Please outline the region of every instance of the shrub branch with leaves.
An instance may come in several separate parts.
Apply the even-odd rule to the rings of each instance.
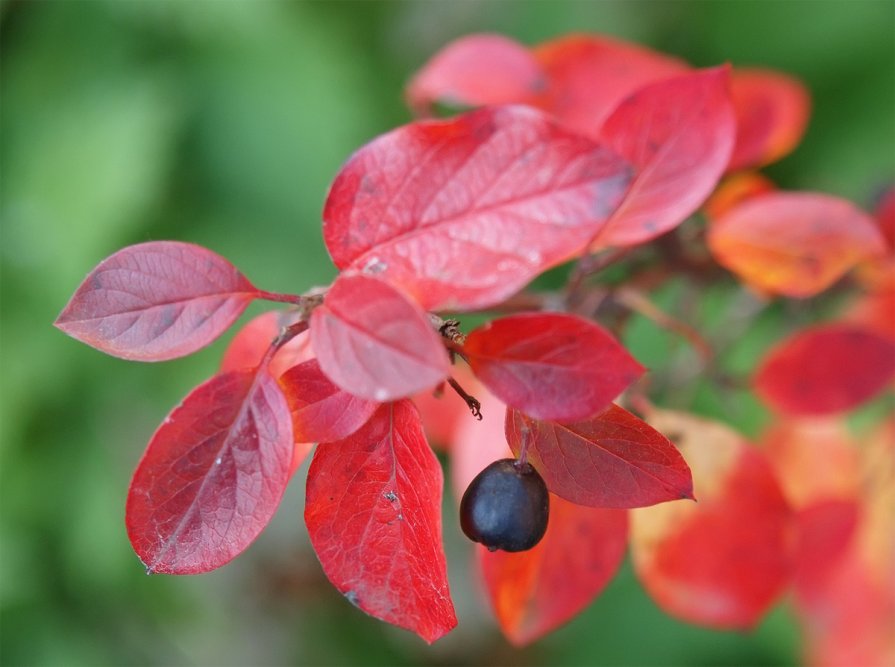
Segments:
[[[875,218],[842,199],[819,193],[782,193],[754,170],[791,152],[806,129],[810,103],[802,84],[777,72],[731,68],[694,69],[674,58],[601,36],[574,35],[529,48],[497,35],[472,35],[446,46],[414,77],[407,89],[408,104],[423,117],[438,104],[480,107],[448,119],[421,119],[376,138],[349,158],[331,186],[323,211],[323,239],[340,274],[330,286],[282,295],[257,288],[228,261],[203,247],[169,240],[125,247],[90,272],[55,323],[65,333],[114,357],[157,362],[190,354],[218,338],[257,298],[289,305],[248,322],[231,341],[219,372],[190,393],[154,433],[131,482],[126,511],[127,534],[148,572],[191,574],[219,568],[243,551],[269,523],[295,470],[311,452],[305,518],[311,541],[330,582],[358,608],[433,642],[455,626],[441,533],[442,471],[425,432],[447,445],[458,495],[491,463],[515,454],[526,481],[543,479],[550,496],[546,535],[532,548],[512,553],[476,547],[483,580],[502,630],[517,645],[533,641],[581,611],[611,579],[631,543],[636,571],[654,600],[671,615],[715,628],[752,627],[795,579],[809,639],[838,593],[834,559],[844,560],[890,615],[895,607],[861,545],[884,530],[874,509],[892,492],[892,447],[854,447],[843,437],[830,437],[830,448],[854,464],[846,505],[833,503],[823,487],[794,499],[789,487],[814,480],[787,460],[804,443],[805,416],[840,424],[840,415],[891,387],[895,369],[895,333],[885,315],[895,291],[891,193]],[[857,266],[861,296],[840,319],[797,333],[770,350],[754,376],[754,389],[780,415],[769,445],[758,449],[726,425],[654,407],[638,380],[645,370],[616,339],[634,311],[685,337],[709,363],[715,350],[694,327],[654,306],[647,292],[681,275],[703,285],[729,272],[765,298],[814,296]],[[815,515],[826,510],[845,518],[837,550],[808,553],[805,540],[821,540]],[[574,260],[565,289],[555,292],[524,291],[544,271]],[[616,264],[627,268],[623,284],[602,283],[593,278]],[[497,315],[471,332],[461,327],[464,311]],[[892,648],[873,634],[867,644],[871,656]],[[860,463],[874,455],[885,462],[868,469]],[[449,387],[464,400],[436,398]]]

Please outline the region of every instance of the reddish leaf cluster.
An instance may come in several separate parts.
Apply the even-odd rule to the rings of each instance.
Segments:
[[[575,35],[529,48],[497,35],[474,35],[448,45],[409,84],[406,98],[417,113],[427,116],[435,102],[483,107],[446,120],[419,120],[378,137],[350,157],[333,181],[323,209],[323,240],[340,274],[330,286],[297,296],[258,290],[226,260],[197,245],[158,241],[124,248],[90,272],[55,324],[91,347],[125,359],[159,361],[189,354],[219,337],[255,298],[291,305],[248,322],[229,343],[219,372],[188,395],[154,434],[131,483],[127,504],[128,537],[149,572],[196,573],[219,567],[241,553],[269,522],[293,473],[316,445],[308,474],[305,519],[313,546],[332,585],[363,611],[433,641],[455,626],[441,533],[442,471],[425,437],[427,431],[449,448],[457,497],[483,467],[512,453],[534,465],[551,491],[551,517],[543,541],[521,554],[478,551],[477,559],[497,620],[511,642],[529,643],[571,618],[592,600],[613,576],[630,540],[637,574],[659,605],[678,617],[715,627],[752,627],[792,580],[812,594],[831,583],[828,563],[805,565],[804,553],[818,543],[830,553],[846,553],[858,520],[853,497],[796,515],[779,461],[720,424],[653,408],[639,395],[644,420],[612,402],[645,372],[607,329],[592,321],[596,306],[579,292],[597,250],[639,246],[675,229],[709,198],[707,244],[715,261],[764,292],[802,297],[819,293],[855,266],[872,302],[858,303],[845,321],[801,332],[769,353],[755,376],[755,392],[785,415],[819,415],[851,409],[886,388],[895,374],[895,334],[880,313],[893,294],[891,196],[876,221],[847,202],[819,193],[775,193],[769,180],[740,173],[716,190],[725,172],[767,164],[792,150],[804,131],[810,102],[801,84],[775,72],[718,67],[696,71],[676,59],[602,36]],[[580,256],[567,291],[560,299],[534,301],[534,312],[515,313],[514,296],[540,273]],[[619,290],[614,304],[642,311],[699,343],[699,335],[655,309],[646,299]],[[443,314],[487,309],[511,312],[467,333]],[[448,385],[464,400],[446,404],[432,397]],[[839,528],[829,537],[813,528],[830,517]]]

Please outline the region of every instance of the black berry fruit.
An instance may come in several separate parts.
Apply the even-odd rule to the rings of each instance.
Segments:
[[[546,485],[539,473],[528,463],[518,465],[514,459],[503,459],[491,464],[475,477],[463,495],[460,507],[460,521],[463,532],[472,540],[482,544],[492,551],[500,549],[511,553],[531,549],[542,539],[547,527],[549,511],[549,497]]]

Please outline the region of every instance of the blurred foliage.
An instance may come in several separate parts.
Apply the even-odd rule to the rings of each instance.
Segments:
[[[716,633],[678,623],[656,610],[627,567],[584,615],[524,652],[512,649],[500,638],[483,607],[449,498],[446,502],[446,539],[460,627],[433,647],[357,612],[327,584],[308,545],[302,521],[302,479],[296,478],[273,524],[246,554],[218,572],[192,578],[146,577],[128,544],[122,521],[127,482],[143,447],[162,416],[194,385],[212,373],[227,338],[191,358],[151,367],[108,358],[65,337],[49,326],[85,273],[104,257],[127,244],[165,238],[202,243],[234,261],[259,287],[299,292],[334,276],[320,235],[320,209],[329,182],[343,160],[366,140],[408,119],[400,88],[411,73],[445,41],[472,31],[500,31],[532,44],[570,31],[600,31],[641,42],[705,66],[723,61],[780,68],[802,78],[814,93],[815,113],[803,147],[769,171],[783,187],[830,191],[867,205],[875,189],[893,178],[895,135],[895,8],[890,0],[843,2],[537,2],[319,2],[134,0],[30,2],[8,0],[0,4],[0,169],[2,317],[2,421],[0,425],[0,663],[13,665],[190,664],[539,664],[684,665],[785,664],[797,660],[798,632],[785,607],[777,608],[753,634]],[[724,417],[751,435],[758,432],[765,414],[743,391],[722,397],[697,380],[675,388],[671,372],[657,388],[670,405]],[[760,353],[784,331],[823,312],[823,307],[776,304],[725,355],[725,369],[746,374]],[[625,341],[651,367],[686,367],[689,351],[673,336],[635,318]],[[731,281],[698,298],[674,284],[656,298],[671,310],[695,307],[709,329],[740,296]]]

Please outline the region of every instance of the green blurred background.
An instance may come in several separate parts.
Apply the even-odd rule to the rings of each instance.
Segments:
[[[807,137],[797,152],[768,171],[784,187],[829,191],[868,205],[875,191],[893,178],[895,135],[895,4],[890,1],[812,2],[326,2],[109,0],[82,2],[4,2],[0,3],[2,287],[2,448],[0,452],[0,660],[7,665],[492,664],[723,665],[789,664],[798,661],[798,628],[783,604],[752,634],[710,632],[675,622],[656,609],[626,566],[601,597],[573,622],[527,650],[515,651],[500,638],[477,591],[468,548],[448,510],[444,529],[460,627],[433,646],[357,612],[328,585],[308,544],[302,519],[302,475],[293,482],[274,521],[248,552],[221,570],[199,577],[147,577],[128,544],[122,520],[127,484],[146,441],[167,411],[196,384],[212,374],[229,336],[190,358],[157,365],[134,364],[104,356],[56,332],[50,325],[88,269],[125,244],[168,238],[201,243],[226,256],[263,289],[293,292],[330,281],[334,273],[320,238],[320,213],[327,187],[343,159],[368,139],[410,119],[402,103],[402,85],[443,42],[472,31],[499,31],[531,44],[571,31],[606,31],[708,65],[724,62],[780,68],[804,79],[814,95],[815,111]],[[754,435],[765,416],[750,398],[724,402],[697,381],[678,392],[662,389],[666,403],[724,417]],[[742,373],[781,331],[822,311],[805,305],[772,307],[724,361]],[[641,360],[654,368],[687,358],[682,345],[643,321],[634,321],[627,341]],[[707,328],[732,296],[733,282],[715,287],[695,317]],[[657,297],[673,309],[679,291],[673,287]]]

